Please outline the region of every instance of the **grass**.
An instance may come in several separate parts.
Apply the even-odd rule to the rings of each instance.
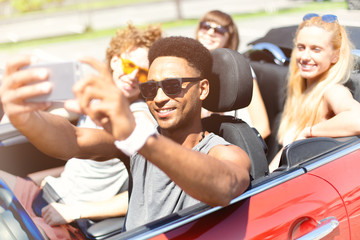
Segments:
[[[0,43],[0,50],[12,50],[27,47],[35,46],[52,43],[72,41],[97,38],[106,37],[114,35],[118,28],[110,28],[112,29],[107,29],[95,31],[90,30],[84,33],[80,34],[72,34],[61,36],[24,41],[13,43]],[[245,20],[251,18],[270,17],[275,15],[292,13],[301,12],[311,12],[315,9],[327,10],[336,9],[346,9],[347,6],[345,2],[310,2],[300,7],[287,9],[282,9],[275,12],[269,12],[263,11],[252,13],[241,14],[237,14],[233,15],[233,18],[238,21],[241,20]],[[183,19],[185,20],[180,20],[162,23],[163,29],[167,29],[179,27],[191,26],[197,23],[198,19]],[[154,0],[139,0],[137,1],[149,2]],[[121,0],[123,3],[127,2],[131,2],[131,0]],[[115,0],[111,0],[111,2],[120,2],[120,0]]]

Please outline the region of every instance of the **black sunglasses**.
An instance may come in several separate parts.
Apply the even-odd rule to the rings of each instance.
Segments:
[[[201,23],[200,21],[200,29],[207,31],[210,29],[213,29],[215,33],[222,35],[224,35],[227,31],[228,33],[228,31],[227,27],[221,26],[219,25],[215,27],[212,27],[210,23],[206,21],[202,21]]]
[[[171,96],[179,94],[182,90],[182,83],[185,82],[194,82],[202,80],[202,78],[197,77],[199,78],[167,78],[161,81],[158,81],[150,80],[144,83],[140,83],[139,88],[140,86],[140,91],[143,97],[146,98],[153,98],[157,95],[157,91],[159,87],[161,87],[166,95]]]
[[[328,23],[332,23],[336,21],[337,21],[337,16],[332,14],[321,15],[321,20]],[[313,18],[314,17],[318,17],[319,15],[320,14],[313,13],[309,13],[307,14],[303,17],[303,21],[309,20]]]

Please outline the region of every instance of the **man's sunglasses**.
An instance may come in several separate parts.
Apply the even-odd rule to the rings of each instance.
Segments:
[[[138,72],[136,76],[138,79],[138,80],[140,83],[145,82],[147,81],[148,69],[146,68],[140,67],[138,66],[134,63],[131,60],[127,59],[120,58],[122,62],[122,69],[125,75],[126,74],[130,74],[137,69],[138,69]]]
[[[321,16],[321,20],[328,23],[332,23],[336,21],[337,21],[337,16],[332,14],[326,14]],[[309,20],[313,18],[313,17],[317,17],[321,15],[315,13],[314,13],[310,13],[306,14],[303,18],[303,21]]]
[[[144,83],[140,83],[139,88],[140,86],[140,91],[143,97],[146,98],[153,98],[157,95],[157,91],[159,87],[161,87],[166,95],[171,96],[173,96],[179,94],[182,90],[182,83],[185,82],[194,82],[202,80],[202,78],[167,78],[161,81],[157,81],[151,80]]]
[[[228,31],[227,27],[224,27],[219,25],[215,27],[211,26],[210,22],[205,21],[201,21],[203,22],[200,22],[200,29],[203,30],[207,31],[211,29],[213,29],[215,33],[222,35],[225,35],[226,31],[227,33]]]

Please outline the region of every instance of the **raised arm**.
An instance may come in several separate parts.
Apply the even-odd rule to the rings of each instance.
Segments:
[[[13,125],[28,138],[31,143],[40,150],[45,153],[54,157],[62,159],[68,159],[75,156],[81,158],[109,159],[117,155],[119,152],[113,145],[113,137],[104,131],[99,130],[81,129],[74,126],[65,118],[48,113],[43,110],[49,107],[52,103],[42,102],[27,102],[26,100],[32,97],[47,94],[52,90],[52,85],[47,81],[48,73],[46,69],[33,69],[21,70],[22,67],[31,64],[31,56],[19,56],[9,61],[6,66],[2,82],[0,95],[4,110]],[[100,148],[102,153],[107,153],[106,156],[99,153]]]

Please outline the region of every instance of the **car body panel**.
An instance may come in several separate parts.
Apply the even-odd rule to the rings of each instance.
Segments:
[[[343,202],[338,193],[329,183],[316,176],[309,174],[304,174],[300,176],[230,206],[226,207],[203,218],[174,230],[153,238],[154,239],[259,239],[288,239],[292,232],[297,233],[297,238],[306,232],[302,229],[307,228],[298,224],[305,220],[310,220],[318,223],[318,222],[331,216],[336,217],[340,224],[338,228],[333,233],[329,239],[349,239],[349,225],[348,220]]]
[[[360,176],[359,172],[360,166],[360,149],[330,163],[326,168],[321,167],[313,170],[311,172],[312,175],[317,176],[329,182],[339,193],[342,197],[344,203],[350,220],[351,234],[351,239],[360,239],[360,203]]]

